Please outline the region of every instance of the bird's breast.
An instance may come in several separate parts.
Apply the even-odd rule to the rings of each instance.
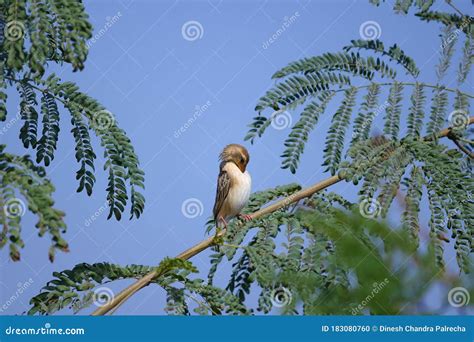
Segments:
[[[229,216],[234,216],[240,213],[247,203],[251,192],[251,179],[250,175],[247,171],[244,173],[240,172],[234,172],[231,176],[233,184],[229,190],[227,200],[229,208]]]

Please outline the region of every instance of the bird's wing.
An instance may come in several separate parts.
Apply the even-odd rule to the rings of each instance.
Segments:
[[[217,216],[222,207],[227,196],[228,195],[231,183],[231,179],[226,171],[221,169],[220,173],[219,174],[217,184],[217,188],[215,202],[213,210],[214,218],[217,223]]]

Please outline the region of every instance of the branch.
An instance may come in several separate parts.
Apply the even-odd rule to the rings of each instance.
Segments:
[[[469,157],[472,159],[474,159],[474,153],[470,151],[463,145],[460,142],[454,133],[450,130],[447,136],[448,138],[454,142],[457,147]]]
[[[447,137],[448,137],[452,130],[451,126],[440,131],[437,135],[438,138]],[[470,117],[468,122],[466,126],[468,126],[472,124],[474,124],[474,116]],[[431,140],[430,138],[426,138],[425,140]]]
[[[474,100],[474,95],[464,92],[460,91],[457,89],[436,85],[420,82],[396,82],[399,84],[406,86],[414,86],[418,83],[424,87],[436,89],[441,88],[446,91],[453,93],[457,93],[458,92],[469,98],[473,98]],[[48,88],[42,88],[28,82],[31,87],[43,93],[48,92]],[[4,78],[10,81],[19,83],[25,80],[22,80],[6,76]],[[385,82],[381,83],[375,82],[380,86],[392,86],[395,82]],[[58,97],[51,93],[50,94],[65,105],[69,102],[62,99],[63,98]],[[339,88],[341,89],[332,90],[335,92],[343,92],[351,88]],[[357,86],[353,88],[360,89],[369,88],[371,85],[365,85],[363,86]]]
[[[300,200],[308,197],[339,182],[344,178],[335,175],[297,192],[250,215],[252,219],[256,219],[276,211]],[[158,277],[164,274],[166,270],[156,270],[151,272],[120,292],[114,299],[105,305],[95,310],[92,314],[95,316],[108,314],[112,309],[114,311],[122,304],[134,294],[144,287],[150,284],[154,278]],[[223,229],[215,236],[210,237],[206,239],[177,255],[176,258],[187,260],[205,250],[213,245],[216,238],[222,238],[227,230]],[[437,136],[438,138],[445,137],[451,132],[451,128],[447,128],[440,131]],[[474,123],[474,116],[469,119],[469,125]],[[427,141],[433,140],[432,136],[424,138]]]
[[[458,92],[458,91],[465,96],[474,99],[474,95],[468,94],[470,93],[461,92],[457,89],[450,88],[438,85],[434,85],[421,82],[396,82],[399,84],[405,86],[416,86],[417,83],[422,86],[425,87],[435,89],[441,88],[446,91],[454,93]],[[393,86],[395,82],[382,82],[384,83],[373,82],[380,86]],[[368,88],[372,85],[368,84],[370,85],[358,86],[356,86],[353,88],[360,89]],[[333,91],[336,92],[343,92],[351,88],[341,88]]]
[[[446,3],[451,7],[460,15],[464,17],[465,16],[467,16],[459,10],[452,2],[452,0],[445,0]]]

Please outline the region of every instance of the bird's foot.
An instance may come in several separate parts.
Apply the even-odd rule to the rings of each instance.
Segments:
[[[220,217],[218,221],[222,222],[224,226],[225,229],[227,229],[227,222],[224,218]],[[219,230],[220,232],[220,228],[218,227],[218,223],[216,226],[216,231]]]
[[[252,216],[247,214],[240,214],[237,216],[247,222],[252,220]]]
[[[212,243],[212,244],[216,246],[220,246],[223,245],[224,241],[224,240],[223,236],[220,236],[220,230],[216,230],[216,233],[213,238]]]

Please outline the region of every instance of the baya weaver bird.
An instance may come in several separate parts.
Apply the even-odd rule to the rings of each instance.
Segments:
[[[248,220],[252,219],[250,215],[244,215],[240,213],[247,203],[251,192],[251,177],[246,168],[249,161],[249,154],[246,148],[238,144],[230,144],[225,147],[219,157],[220,161],[220,170],[217,183],[217,188],[215,202],[213,210],[214,219],[216,223],[217,230],[223,226],[227,229],[227,221],[234,217],[238,216]]]

